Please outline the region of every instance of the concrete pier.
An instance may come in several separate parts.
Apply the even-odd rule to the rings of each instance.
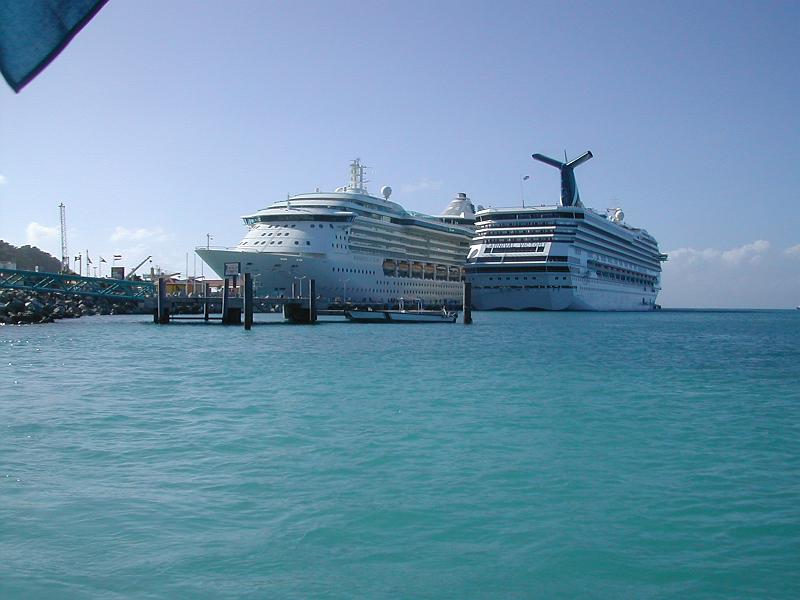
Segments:
[[[154,322],[163,324],[175,321],[218,321],[228,325],[241,325],[244,316],[244,330],[249,330],[253,327],[255,309],[258,304],[268,304],[272,306],[281,306],[285,320],[292,324],[315,324],[320,314],[327,316],[345,316],[345,309],[334,309],[318,310],[316,294],[316,282],[312,278],[308,283],[308,295],[304,296],[300,285],[293,286],[293,298],[257,298],[254,294],[252,274],[246,272],[243,277],[243,296],[233,296],[227,280],[221,297],[166,296],[166,285],[159,285],[158,305],[154,312]],[[465,281],[463,289],[463,324],[472,324],[471,293],[471,284]],[[209,317],[213,305],[219,308],[221,303],[222,317]],[[202,311],[203,315],[193,316],[185,315],[186,311],[197,313]]]

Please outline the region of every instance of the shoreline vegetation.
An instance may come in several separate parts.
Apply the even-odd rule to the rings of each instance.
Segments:
[[[68,319],[94,315],[143,314],[145,310],[139,301],[120,301],[88,296],[78,296],[32,290],[16,289],[0,289],[0,325],[6,325],[51,323],[58,319]],[[50,272],[59,272],[62,263],[58,259],[34,246],[29,245],[17,247],[0,239],[0,263],[13,264],[15,269]]]

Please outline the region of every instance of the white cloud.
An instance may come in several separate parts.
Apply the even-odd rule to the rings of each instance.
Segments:
[[[440,180],[432,180],[425,178],[416,183],[408,184],[404,184],[400,187],[404,193],[413,193],[423,191],[433,191],[440,190],[444,183]]]
[[[790,257],[796,259],[800,259],[800,244],[784,249],[784,254]]]
[[[117,226],[110,236],[110,241],[118,242],[123,241],[137,241],[141,240],[158,241],[164,241],[169,239],[169,235],[164,232],[162,228],[149,229],[145,228],[129,229],[122,226]]]
[[[0,185],[5,185],[9,182],[8,181],[7,177],[1,174],[0,175]]]
[[[59,233],[58,228],[45,226],[35,222],[30,222],[26,229],[27,244],[34,246],[41,244],[42,241],[47,241],[56,238]]]
[[[757,240],[731,249],[708,248],[702,249],[682,248],[669,252],[669,260],[663,265],[662,292],[659,297],[659,302],[666,307],[773,308],[795,307],[800,293],[800,263],[789,249],[776,252],[767,240]],[[800,244],[796,254],[800,259]]]
[[[699,263],[717,263],[728,266],[738,266],[745,263],[756,265],[760,263],[764,255],[770,248],[770,243],[765,240],[758,240],[744,245],[726,250],[711,248],[697,250],[693,248],[681,248],[668,252],[670,261],[677,266],[688,265],[695,265]]]
[[[745,261],[751,264],[758,264],[761,260],[763,256],[770,248],[770,243],[765,240],[758,240],[740,247],[724,251],[721,256],[722,260],[728,264],[736,266]]]

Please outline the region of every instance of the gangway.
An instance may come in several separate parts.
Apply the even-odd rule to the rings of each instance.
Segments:
[[[112,300],[129,300],[140,301],[155,296],[155,287],[152,282],[123,280],[107,278],[85,277],[72,274],[63,274],[12,269],[0,269],[0,288],[29,290],[70,295],[100,297]]]

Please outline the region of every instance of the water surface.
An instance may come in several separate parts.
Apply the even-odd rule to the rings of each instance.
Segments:
[[[0,327],[0,598],[55,598],[499,598],[793,598],[800,590],[800,311],[700,312],[653,313],[475,313],[474,325],[257,325],[252,331],[216,325],[154,325],[145,317],[90,317],[46,326]]]

